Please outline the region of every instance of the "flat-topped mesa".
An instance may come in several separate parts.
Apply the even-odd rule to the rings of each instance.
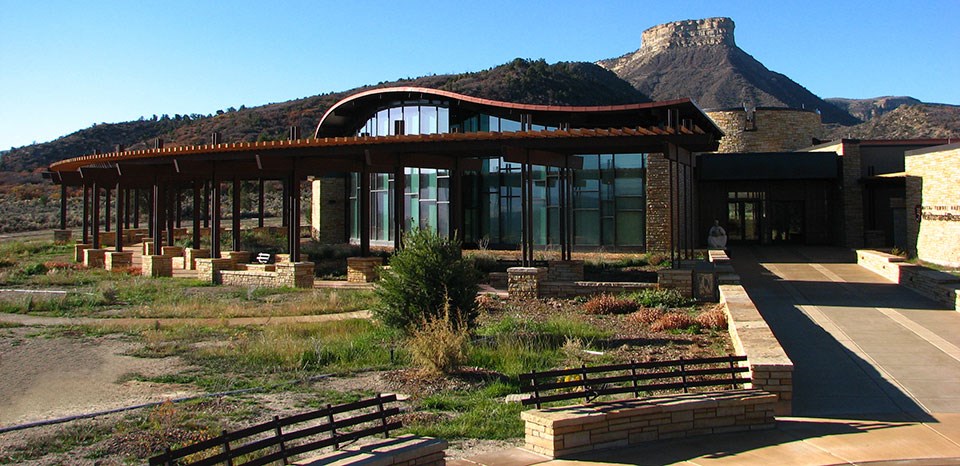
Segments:
[[[714,45],[724,45],[735,46],[734,29],[735,25],[733,19],[722,17],[697,20],[686,20],[657,25],[646,30],[642,33],[641,52],[648,53],[674,48]]]

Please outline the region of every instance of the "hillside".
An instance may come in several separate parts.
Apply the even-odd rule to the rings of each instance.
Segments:
[[[922,102],[914,98],[905,96],[884,96],[870,99],[827,98],[826,100],[864,122],[892,111],[903,105],[912,105],[921,104]]]
[[[937,104],[915,104],[911,105],[902,105],[891,111],[882,114],[856,126],[833,128],[828,135],[830,139],[845,138],[876,139],[919,138],[960,138],[960,106]]]
[[[656,101],[685,97],[693,98],[702,108],[723,108],[768,106],[819,109],[824,122],[851,125],[861,122],[843,110],[820,98],[786,76],[772,71],[736,45],[734,37],[734,22],[728,18],[711,18],[702,20],[680,21],[656,26],[643,31],[640,49],[617,58],[602,60],[597,63],[613,72]]]
[[[200,144],[208,142],[212,132],[220,132],[224,142],[231,142],[284,139],[290,126],[299,125],[304,136],[311,135],[323,114],[329,107],[349,94],[371,88],[407,85],[441,89],[478,97],[524,103],[567,105],[604,105],[650,101],[647,97],[611,72],[594,64],[563,62],[549,65],[545,61],[517,59],[509,63],[483,71],[453,75],[438,75],[383,83],[342,92],[324,94],[256,107],[232,110],[215,115],[180,115],[120,123],[95,125],[50,142],[23,147],[11,151],[0,158],[0,171],[30,171],[47,166],[55,161],[99,151],[113,151],[117,143],[129,149],[149,148],[158,136],[169,146]]]

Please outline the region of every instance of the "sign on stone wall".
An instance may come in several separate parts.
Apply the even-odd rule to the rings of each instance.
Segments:
[[[919,222],[922,220],[937,221],[949,221],[956,222],[960,221],[960,206],[926,206],[916,205],[915,210],[916,221]]]

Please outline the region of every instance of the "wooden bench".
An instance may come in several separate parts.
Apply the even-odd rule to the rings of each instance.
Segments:
[[[523,392],[531,395],[521,402],[538,408],[522,412],[521,416],[525,423],[525,441],[527,449],[553,458],[562,457],[593,450],[621,447],[641,442],[714,433],[771,428],[774,424],[774,412],[777,396],[761,390],[742,388],[750,383],[749,368],[740,365],[747,360],[744,355],[715,358],[687,359],[578,368],[526,374],[520,376]],[[570,406],[543,406],[572,400],[582,400],[582,404]],[[710,388],[714,391],[691,392]],[[670,391],[681,393],[664,394]]]
[[[447,443],[439,439],[406,435],[394,438],[389,438],[389,432],[402,428],[402,423],[392,417],[400,413],[399,407],[386,405],[396,402],[396,395],[378,396],[374,398],[333,406],[284,418],[275,416],[272,421],[231,432],[225,431],[219,436],[177,449],[168,449],[163,453],[149,459],[149,465],[186,465],[201,466],[223,464],[234,466],[253,466],[277,463],[303,465],[339,464],[392,465],[443,465]],[[295,461],[289,459],[295,456],[316,451],[328,447],[333,447],[333,451]],[[383,434],[384,440],[354,446],[357,440]]]

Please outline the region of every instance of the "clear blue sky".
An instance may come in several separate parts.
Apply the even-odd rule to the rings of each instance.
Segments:
[[[233,106],[254,106],[406,77],[483,70],[519,57],[563,61],[591,61],[618,56],[639,48],[642,30],[663,22],[721,16],[734,18],[738,45],[773,70],[785,74],[821,97],[869,98],[884,95],[909,95],[925,101],[960,104],[960,33],[957,28],[960,1],[703,1],[479,1],[256,1],[150,0],[56,1],[0,0],[0,150],[50,140],[96,123],[125,121],[155,114],[206,114]]]

